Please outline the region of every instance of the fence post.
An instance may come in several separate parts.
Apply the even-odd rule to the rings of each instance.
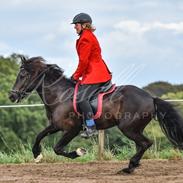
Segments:
[[[99,143],[98,148],[98,158],[99,160],[103,160],[104,156],[104,130],[99,130],[98,139]]]

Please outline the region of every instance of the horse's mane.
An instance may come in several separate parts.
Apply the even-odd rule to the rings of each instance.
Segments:
[[[39,61],[45,63],[46,63],[46,61],[43,57],[39,56],[35,57],[32,57],[27,60],[28,62],[32,62]]]
[[[67,78],[64,74],[64,70],[57,65],[55,64],[47,64],[48,68],[49,66],[50,68],[48,72],[48,74],[49,72],[53,80],[56,80],[62,78],[62,84],[64,83],[65,86],[68,86],[73,87],[74,85],[73,81],[69,78]]]
[[[74,84],[71,79],[67,78],[64,74],[64,70],[61,68],[56,64],[49,64],[45,63],[47,62],[43,57],[39,56],[37,57],[32,57],[26,60],[27,61],[23,63],[26,65],[26,64],[30,65],[28,64],[33,65],[35,65],[41,68],[45,68],[46,66],[47,70],[47,74],[51,77],[49,78],[53,80],[57,80],[61,78],[62,78],[62,83],[66,86],[73,87],[74,85]]]

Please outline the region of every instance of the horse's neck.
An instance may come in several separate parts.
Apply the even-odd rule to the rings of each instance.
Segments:
[[[53,80],[47,77],[43,80],[43,81],[41,85],[38,87],[37,92],[41,98],[44,104],[50,106],[54,106],[59,104],[57,103],[62,103],[68,101],[66,100],[70,100],[73,96],[74,88],[70,82],[69,80],[64,77],[58,78],[57,80]]]

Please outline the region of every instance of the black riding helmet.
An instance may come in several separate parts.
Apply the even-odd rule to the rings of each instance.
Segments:
[[[85,23],[92,23],[92,18],[90,17],[91,16],[85,13],[80,13],[76,15],[73,19],[72,23],[70,24],[82,23],[80,24]]]

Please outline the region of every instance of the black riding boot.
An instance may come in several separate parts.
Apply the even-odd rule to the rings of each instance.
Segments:
[[[85,129],[83,133],[81,133],[81,137],[86,138],[88,138],[94,136],[98,134],[98,131],[97,131],[95,123],[93,119],[89,119],[91,120],[86,120],[86,125]]]
[[[78,95],[77,102],[80,110],[83,115],[84,123],[84,125],[86,125],[84,132],[81,133],[81,137],[86,138],[88,138],[92,136],[97,134],[97,132],[95,122],[93,119],[94,113],[93,115],[93,110],[91,106],[90,102],[89,102],[94,93],[97,91],[100,86],[100,84],[84,84],[79,86],[79,90]]]

